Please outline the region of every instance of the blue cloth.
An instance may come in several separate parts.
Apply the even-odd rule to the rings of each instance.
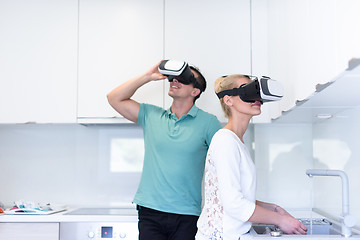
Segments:
[[[187,114],[178,119],[171,111],[153,105],[145,104],[141,104],[138,116],[138,124],[143,127],[145,151],[143,170],[139,186],[133,202],[139,205],[160,211],[179,214],[194,215],[199,216],[201,211],[201,185],[204,169],[206,154],[212,138],[216,131],[221,128],[221,124],[214,115],[208,113],[198,108],[194,105]]]

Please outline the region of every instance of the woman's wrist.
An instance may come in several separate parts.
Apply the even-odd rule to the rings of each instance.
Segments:
[[[278,212],[278,210],[280,207],[279,206],[275,204],[274,207],[274,212]]]

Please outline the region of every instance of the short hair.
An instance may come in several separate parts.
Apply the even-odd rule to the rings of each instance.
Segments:
[[[203,76],[198,68],[194,66],[190,66],[190,69],[196,72],[197,73],[197,77],[193,76],[196,78],[196,82],[197,83],[193,84],[196,89],[197,87],[200,91],[200,93],[194,98],[194,102],[200,97],[201,93],[205,91],[207,83],[206,85],[206,81],[204,76]]]
[[[236,85],[235,79],[243,78],[247,78],[250,79],[247,75],[235,74],[231,74],[233,75],[229,75],[220,77],[217,79],[216,80],[214,84],[214,89],[216,93],[218,93],[225,90],[229,90],[234,88],[236,87],[235,83]],[[225,116],[226,117],[228,118],[231,114],[230,108],[224,103],[224,99],[223,97],[219,99],[220,103],[221,106]]]

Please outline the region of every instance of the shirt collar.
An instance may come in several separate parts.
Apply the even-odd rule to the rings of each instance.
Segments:
[[[197,114],[199,109],[194,103],[192,107],[187,114],[188,115],[193,116],[191,117],[195,117]],[[171,113],[172,115],[171,108],[172,107],[168,108],[166,111],[166,113],[170,118]]]
[[[188,113],[188,115],[192,115],[190,116],[195,117],[197,115],[199,108],[194,104]]]

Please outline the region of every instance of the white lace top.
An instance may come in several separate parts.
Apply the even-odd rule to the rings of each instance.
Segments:
[[[196,237],[197,240],[209,239],[216,240],[222,239],[227,240],[237,240],[243,234],[249,231],[251,224],[248,220],[251,216],[255,208],[256,170],[250,155],[246,147],[240,140],[235,133],[226,129],[221,129],[214,135],[207,154],[204,177],[204,187],[205,191],[203,200],[204,204],[201,214],[198,221],[198,231]]]

